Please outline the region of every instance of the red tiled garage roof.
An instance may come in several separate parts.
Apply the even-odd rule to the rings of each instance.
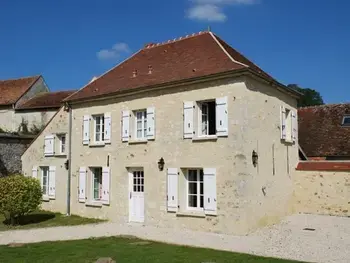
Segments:
[[[297,170],[306,171],[350,171],[350,162],[346,162],[320,161],[312,161],[308,162],[299,162],[297,168],[296,167]]]
[[[60,107],[63,100],[77,91],[73,90],[68,90],[70,91],[49,92],[41,93],[27,101],[15,109],[18,110],[32,109],[45,108],[58,108]]]
[[[350,126],[342,126],[343,115],[350,115],[350,104],[334,104],[332,105],[326,105],[300,108],[298,111],[299,135],[299,144],[308,157],[323,157],[332,156],[336,157],[345,156],[350,156]]]
[[[0,80],[0,105],[10,105],[16,103],[31,87],[40,77],[41,76],[32,76],[34,77],[29,77],[16,79],[6,80]]]
[[[237,70],[250,70],[272,81],[274,81],[271,77],[219,38],[210,32],[204,32],[164,43],[147,45],[128,59],[120,64],[67,99],[67,101],[83,100],[89,98],[98,97],[123,91],[132,89],[143,88],[190,79],[212,75]]]

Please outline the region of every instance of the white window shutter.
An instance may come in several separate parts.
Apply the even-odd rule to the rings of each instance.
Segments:
[[[298,129],[297,114],[297,112],[293,111],[292,112],[292,138],[293,142],[296,142]]]
[[[286,110],[284,106],[281,106],[280,111],[280,123],[281,129],[280,127],[281,135],[281,139],[284,140],[286,139]]]
[[[50,166],[49,169],[49,197],[54,198],[55,198],[55,179],[56,167],[54,166]]]
[[[37,177],[38,173],[38,167],[37,166],[33,166],[32,171],[32,177],[35,178],[39,178]]]
[[[155,109],[154,107],[151,107],[147,108],[147,139],[149,140],[151,140],[155,139]]]
[[[217,213],[217,209],[216,182],[216,168],[205,168],[203,169],[204,177],[204,208],[205,214],[214,215],[218,214]]]
[[[90,140],[90,116],[88,115],[84,115],[83,120],[83,145],[88,145]]]
[[[111,113],[105,113],[104,116],[104,130],[105,128],[104,141],[106,143],[110,143],[111,141]]]
[[[219,136],[228,136],[228,108],[227,97],[223,97],[221,98],[216,98],[216,135]]]
[[[102,202],[105,204],[109,204],[110,200],[110,194],[109,196],[110,188],[110,168],[108,167],[103,167],[102,176]]]
[[[188,102],[184,102],[184,132],[184,138],[193,138],[194,129],[193,125],[194,127],[194,103],[191,101],[186,101]]]
[[[78,198],[79,202],[85,202],[86,198],[86,168],[84,167],[80,167],[79,172],[79,183],[78,194]]]
[[[167,173],[167,211],[174,212],[176,212],[178,209],[178,169],[176,168],[168,168]]]
[[[45,135],[45,139],[44,154],[46,156],[50,156],[54,155],[54,135],[47,135],[46,137]]]
[[[130,114],[128,110],[124,110],[123,112],[122,110],[122,127],[121,131],[122,135],[122,141],[125,142],[129,141],[130,129]]]

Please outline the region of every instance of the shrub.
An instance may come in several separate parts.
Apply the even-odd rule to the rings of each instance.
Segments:
[[[37,179],[30,177],[25,177],[21,175],[12,175],[4,178],[0,178],[0,212],[6,217],[6,221],[13,225],[17,224],[19,219],[23,216],[33,211],[38,209],[40,205],[42,197],[42,191],[40,183]]]

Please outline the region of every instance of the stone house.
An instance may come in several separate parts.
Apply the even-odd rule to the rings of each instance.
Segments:
[[[217,232],[231,234],[244,234],[257,228],[278,221],[292,210],[293,181],[291,175],[298,162],[297,108],[298,93],[281,84],[210,31],[196,34],[159,44],[149,44],[123,62],[67,98],[66,103],[22,156],[24,175],[37,177],[43,184],[43,208],[91,217],[103,218],[122,223],[137,222],[148,225]],[[65,135],[63,152],[61,135]]]
[[[49,92],[49,90],[42,76],[35,76],[31,77],[7,80],[0,80],[0,127],[2,131],[7,132],[16,132],[20,129],[23,122],[23,117],[21,113],[17,113],[16,110],[23,103],[39,94]],[[50,119],[57,110],[53,111],[43,112],[32,112],[31,116],[32,115],[35,120],[39,116],[46,115],[48,116],[43,117],[46,121]],[[28,120],[29,129],[32,125],[32,121],[30,117]],[[35,122],[36,125],[44,125],[46,124],[41,122],[39,123]]]

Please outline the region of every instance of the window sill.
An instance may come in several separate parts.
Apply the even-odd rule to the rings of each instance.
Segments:
[[[210,135],[208,136],[201,136],[193,138],[192,141],[216,141],[218,139],[217,135]]]
[[[293,140],[285,139],[282,140],[282,141],[287,144],[292,144],[295,142]]]
[[[145,139],[140,140],[142,139],[138,140],[129,140],[129,144],[146,144],[149,142],[147,141],[149,140]]]
[[[89,144],[89,147],[104,147],[105,145],[105,143],[103,142],[99,143],[93,143]]]
[[[89,202],[85,204],[87,207],[102,207],[102,202],[96,201],[91,201],[93,202]]]
[[[181,217],[189,217],[204,218],[206,217],[205,213],[201,211],[180,211],[182,212],[178,212],[177,211],[176,216]]]
[[[42,196],[42,201],[45,202],[49,202],[50,200],[49,196]]]
[[[54,157],[55,156],[54,152],[53,154],[44,154],[45,157]]]
[[[54,156],[59,157],[65,157],[68,155],[65,153],[59,153],[61,154],[57,154]]]

